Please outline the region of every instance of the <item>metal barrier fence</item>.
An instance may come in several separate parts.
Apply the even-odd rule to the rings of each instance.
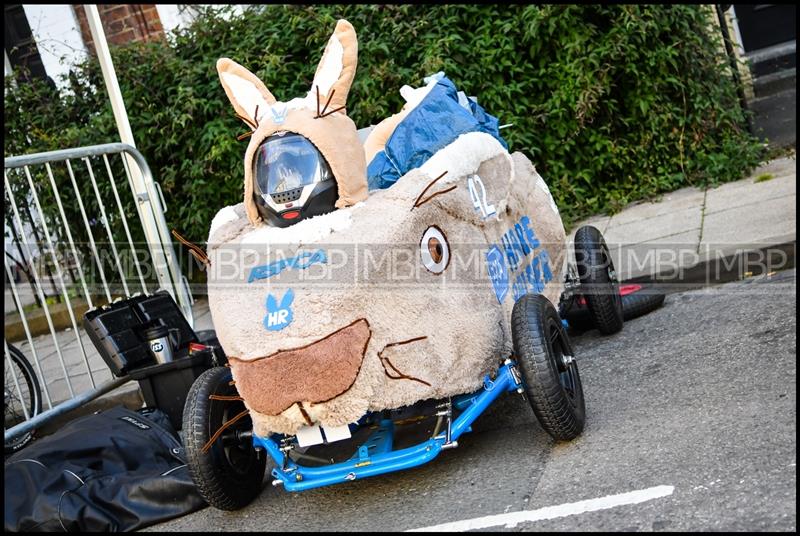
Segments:
[[[132,295],[165,289],[174,297],[189,322],[193,326],[190,287],[180,270],[163,213],[167,210],[159,184],[155,182],[143,156],[134,147],[121,143],[113,143],[6,158],[4,162],[5,244],[5,302],[13,302],[14,312],[5,306],[5,441],[16,439],[41,424],[123,384],[127,379],[115,379],[82,328],[82,313]],[[21,423],[9,423],[9,403],[23,398],[26,383],[7,371],[13,370],[9,345],[14,345],[31,362],[41,388],[44,412],[33,417],[25,407],[19,408]]]

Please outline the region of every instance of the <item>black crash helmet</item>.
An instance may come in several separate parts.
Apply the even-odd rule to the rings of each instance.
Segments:
[[[335,211],[335,203],[338,197],[337,183],[326,160],[316,147],[304,136],[289,132],[280,132],[266,138],[257,149],[255,158],[254,181],[254,194],[259,213],[265,222],[278,227],[286,227],[306,218]]]

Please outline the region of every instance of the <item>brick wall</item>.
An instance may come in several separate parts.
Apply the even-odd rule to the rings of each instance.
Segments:
[[[108,43],[118,45],[133,42],[146,41],[163,38],[164,32],[155,4],[109,4],[105,5],[97,5],[100,17]],[[73,5],[84,41],[89,50],[94,54],[94,46],[83,5]]]

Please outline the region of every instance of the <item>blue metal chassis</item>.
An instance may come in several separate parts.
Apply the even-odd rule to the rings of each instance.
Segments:
[[[364,478],[415,467],[431,461],[444,449],[456,446],[455,442],[463,433],[471,432],[471,423],[503,393],[518,390],[522,385],[515,362],[508,360],[500,368],[494,381],[486,375],[482,389],[475,393],[453,397],[452,408],[462,412],[451,422],[449,444],[446,431],[415,446],[393,451],[394,423],[387,419],[381,420],[379,426],[359,448],[354,456],[344,462],[318,467],[306,467],[286,458],[279,444],[286,436],[275,434],[265,438],[254,434],[253,441],[256,448],[263,447],[276,463],[271,475],[281,482],[288,491],[300,491]]]

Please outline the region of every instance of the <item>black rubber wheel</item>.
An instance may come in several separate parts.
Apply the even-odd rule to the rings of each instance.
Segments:
[[[42,398],[41,391],[36,374],[32,366],[22,352],[10,343],[7,347],[9,352],[10,362],[6,362],[4,366],[4,431],[26,420],[26,413],[29,419],[39,414],[42,409]],[[4,454],[9,455],[20,450],[33,440],[33,432],[28,432],[12,440],[4,443]]]
[[[640,290],[625,294],[622,294],[621,299],[623,311],[623,317],[625,321],[633,319],[653,311],[663,305],[665,298],[665,294],[657,293],[652,293]],[[574,304],[567,309],[563,316],[567,321],[570,328],[579,331],[586,331],[594,327],[588,307]]]
[[[202,451],[203,447],[221,426],[245,409],[242,401],[210,400],[209,395],[237,396],[236,388],[230,384],[232,377],[230,369],[226,367],[214,367],[204,372],[193,384],[188,394],[183,416],[184,441],[189,470],[201,496],[212,506],[222,510],[236,510],[245,506],[258,496],[262,489],[266,463],[266,452],[257,453],[249,437],[239,438],[240,433],[252,431],[251,417],[246,416],[227,429],[213,444],[207,452]]]
[[[585,405],[583,391],[576,360],[564,356],[575,356],[556,309],[548,299],[538,294],[526,294],[515,303],[512,313],[512,335],[514,351],[526,385],[527,398],[542,427],[556,440],[570,440],[581,434],[585,423]]]
[[[656,294],[639,291],[623,295],[622,300],[624,319],[626,321],[646,314],[660,307],[665,302],[665,294]]]
[[[621,330],[623,326],[623,316],[622,301],[619,292],[619,285],[608,248],[599,230],[591,226],[583,226],[577,232],[575,238],[575,253],[578,272],[581,284],[581,293],[585,297],[590,316],[594,325],[602,334],[612,334]]]

